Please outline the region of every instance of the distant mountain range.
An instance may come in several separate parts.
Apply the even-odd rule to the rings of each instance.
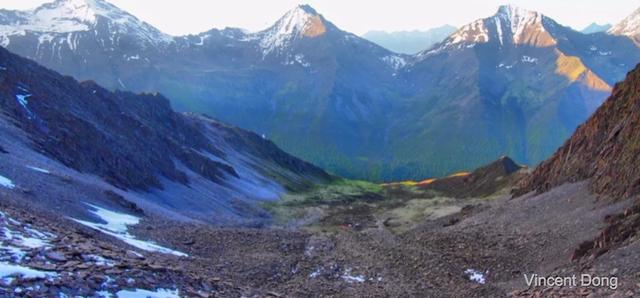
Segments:
[[[594,33],[605,32],[609,30],[612,26],[611,24],[605,24],[601,25],[596,23],[592,23],[580,31],[581,32],[585,34],[590,34]]]
[[[0,11],[0,44],[10,50],[63,73],[82,79],[93,79],[110,89],[159,92],[167,96],[178,110],[200,112],[266,136],[287,151],[343,176],[379,180],[418,179],[474,168],[507,154],[520,163],[534,165],[547,157],[602,103],[613,85],[640,60],[640,51],[632,40],[636,35],[630,20],[606,32],[586,35],[563,26],[542,14],[509,6],[502,6],[495,15],[466,25],[438,44],[415,55],[398,54],[338,28],[309,6],[296,6],[268,29],[251,33],[240,29],[211,30],[197,35],[171,37],[102,0],[59,0],[31,11]]]
[[[410,54],[415,54],[422,50],[427,49],[440,42],[457,30],[455,26],[448,25],[443,26],[423,31],[416,30],[412,31],[398,31],[394,32],[378,31],[370,31],[361,36],[362,37],[390,50],[397,53]]]

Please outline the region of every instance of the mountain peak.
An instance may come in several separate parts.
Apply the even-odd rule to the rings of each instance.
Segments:
[[[161,32],[155,28],[141,21],[134,16],[104,0],[57,0],[52,2],[43,4],[35,9],[11,14],[3,22],[0,27],[0,33],[3,37],[0,41],[0,45],[7,46],[10,41],[10,36],[24,36],[27,32],[37,34],[45,34],[49,37],[53,34],[67,34],[79,32],[95,31],[99,22],[108,22],[108,35],[123,34],[131,34],[139,36],[141,39],[154,44],[172,41],[171,37]]]
[[[308,5],[299,5],[289,11],[281,18],[277,21],[275,25],[260,33],[263,35],[261,45],[265,54],[278,50],[289,45],[295,40],[306,38],[314,38],[324,35],[327,30],[326,20],[314,9]]]
[[[608,32],[613,35],[620,35],[627,36],[640,40],[640,8],[633,12],[633,13],[611,28]]]
[[[308,14],[314,15],[318,15],[317,11],[314,8],[307,4],[302,4],[300,5],[299,5],[293,10],[297,9],[301,10]]]
[[[46,3],[35,9],[32,13],[39,18],[46,21],[61,20],[69,20],[87,24],[95,24],[97,16],[102,16],[112,18],[117,15],[127,14],[104,0],[57,0],[54,2]]]
[[[612,25],[607,23],[605,24],[599,24],[595,22],[593,22],[581,30],[579,31],[585,34],[590,34],[595,33],[608,31],[612,26]]]
[[[525,17],[531,14],[538,14],[537,12],[528,10],[511,4],[506,4],[508,5],[502,5],[498,8],[497,15],[504,16],[510,19],[519,18]]]
[[[271,29],[277,29],[277,33],[283,35],[291,35],[293,34],[314,37],[323,34],[326,30],[323,17],[314,9],[308,5],[299,5],[287,12]]]
[[[434,53],[438,53],[443,50],[458,50],[468,48],[473,48],[477,44],[481,43],[498,42],[500,47],[507,45],[527,45],[537,47],[543,47],[555,45],[556,41],[545,28],[546,25],[552,25],[556,23],[538,12],[525,9],[512,5],[501,5],[495,15],[486,18],[477,20],[462,27],[448,38],[438,47],[420,54],[421,57],[427,56]]]

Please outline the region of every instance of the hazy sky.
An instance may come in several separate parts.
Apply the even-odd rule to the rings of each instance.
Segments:
[[[248,29],[253,31],[263,29],[274,23],[284,13],[298,4],[309,4],[335,24],[345,30],[358,34],[362,34],[370,30],[384,30],[388,31],[426,29],[446,24],[460,26],[479,18],[492,15],[500,4],[505,4],[504,0],[394,0],[388,1],[354,0],[226,0],[109,0],[114,4],[147,22],[170,34],[178,35],[203,32],[212,28],[237,27]],[[640,7],[640,0],[511,0],[509,3],[525,8],[539,11],[555,19],[562,24],[581,29],[592,22],[605,23],[616,23]],[[13,9],[30,9],[50,0],[1,0],[0,8]]]

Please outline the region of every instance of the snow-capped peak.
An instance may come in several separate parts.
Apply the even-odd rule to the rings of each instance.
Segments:
[[[45,34],[50,37],[54,34],[63,34],[89,31],[94,30],[100,20],[104,20],[110,23],[111,34],[122,33],[137,35],[145,40],[153,43],[170,41],[171,37],[163,33],[151,26],[139,20],[130,14],[103,0],[56,0],[56,1],[44,4],[35,9],[27,11],[4,11],[15,16],[19,19],[8,19],[7,23],[0,23],[0,40],[5,47],[11,36],[24,35],[28,32],[38,34]]]
[[[553,24],[554,22],[537,12],[524,9],[511,5],[500,6],[496,14],[487,18],[477,20],[462,27],[448,38],[436,48],[420,53],[419,57],[428,56],[432,54],[436,54],[447,49],[459,50],[464,49],[473,48],[478,44],[487,43],[493,41],[498,42],[501,47],[507,44],[526,44],[532,46],[548,46],[556,43],[545,28],[545,24]]]
[[[277,21],[275,25],[260,33],[262,35],[260,44],[263,49],[265,54],[267,54],[287,46],[294,40],[306,37],[311,38],[317,37],[323,35],[327,29],[324,18],[311,7],[307,5],[299,5],[285,14],[282,18]]]
[[[633,37],[640,35],[640,7],[630,15],[614,26],[610,29],[608,31],[609,34],[617,35],[621,35]]]
[[[512,39],[515,44],[523,43],[527,37],[526,35],[533,32],[526,32],[528,31],[541,32],[545,31],[543,24],[543,15],[537,12],[528,10],[511,5],[504,5],[499,8],[497,13],[493,18],[494,22],[500,26],[497,27],[502,27],[502,22],[506,22],[507,28],[512,36]],[[503,28],[499,28],[501,31]]]

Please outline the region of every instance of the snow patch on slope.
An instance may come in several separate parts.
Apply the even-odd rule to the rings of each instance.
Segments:
[[[14,265],[4,262],[0,262],[0,277],[7,278],[11,276],[18,275],[25,279],[42,278],[57,277],[57,273],[53,272],[49,272],[32,269],[27,267],[18,265]]]
[[[180,298],[179,292],[178,290],[160,289],[153,291],[142,289],[136,289],[132,290],[122,290],[116,293],[116,297],[121,298],[145,298],[149,297],[162,298]]]
[[[465,275],[467,275],[471,281],[475,282],[479,284],[484,284],[486,283],[486,279],[484,274],[481,272],[474,269],[468,269],[465,271]]]
[[[15,185],[12,180],[1,175],[0,176],[0,186],[10,189],[14,189],[15,187]]]
[[[38,172],[45,174],[50,174],[50,171],[45,169],[33,166],[27,166],[27,168],[32,170]]]
[[[9,217],[4,213],[0,212],[0,225],[1,229],[0,236],[0,277],[6,279],[8,275],[22,274],[27,277],[34,275],[38,275],[38,277],[53,276],[55,275],[44,272],[39,272],[26,267],[10,263],[19,263],[28,256],[29,251],[36,249],[46,249],[51,246],[50,241],[57,236],[47,232],[43,232],[35,229],[29,224],[25,224]]]
[[[71,218],[75,221],[83,225],[87,226],[114,237],[130,245],[146,251],[156,252],[175,255],[178,256],[188,256],[187,254],[161,246],[149,241],[145,241],[137,239],[128,232],[128,226],[137,224],[140,222],[140,218],[130,215],[111,211],[94,205],[88,204],[94,210],[91,212],[107,223],[103,224],[96,223]]]
[[[407,64],[406,60],[402,57],[397,55],[390,55],[382,58],[382,60],[392,68],[395,70],[402,68]]]

